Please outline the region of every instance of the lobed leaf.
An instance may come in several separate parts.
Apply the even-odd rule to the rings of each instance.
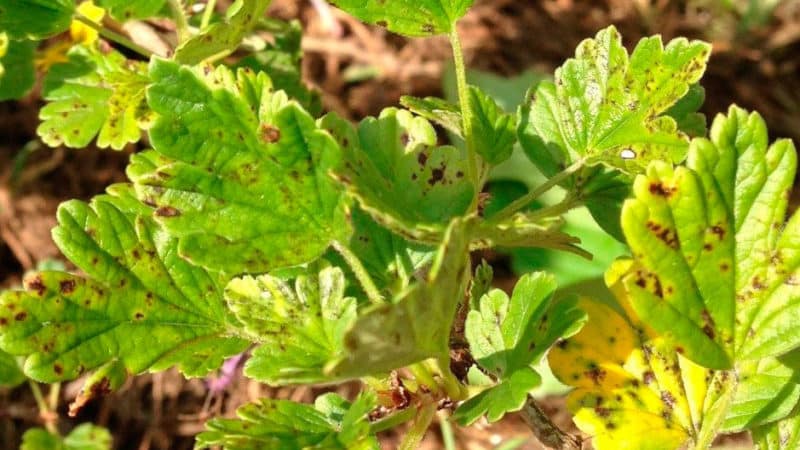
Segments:
[[[336,175],[365,210],[379,223],[404,236],[413,236],[421,231],[442,233],[452,219],[466,214],[474,194],[474,187],[466,178],[466,160],[459,149],[451,146],[438,146],[436,132],[429,122],[406,111],[390,108],[383,111],[378,118],[369,118],[361,122],[356,130],[347,122],[330,113],[321,120],[322,126],[333,134],[342,147],[344,163]]]
[[[332,377],[352,378],[385,373],[430,358],[448,358],[450,331],[458,305],[464,298],[465,278],[469,272],[467,253],[470,234],[472,230],[472,220],[454,219],[448,229],[425,281],[415,283],[391,302],[372,306],[362,312],[346,334],[344,340],[346,351],[341,358],[330,362],[325,372]]]
[[[680,162],[684,158],[688,144],[686,135],[679,130],[676,121],[665,113],[689,91],[690,86],[698,81],[703,74],[710,51],[710,45],[699,41],[688,41],[682,38],[673,40],[664,47],[660,36],[642,39],[629,57],[618,32],[613,26],[600,31],[594,38],[583,41],[577,48],[575,57],[556,70],[554,82],[542,81],[531,95],[531,102],[521,109],[520,141],[531,160],[548,175],[569,165],[572,161],[584,158],[591,164],[600,163],[631,172],[640,172],[653,160]]]
[[[417,1],[407,0],[329,0],[332,4],[365,22],[385,27],[393,32],[409,36],[426,36],[449,33],[453,31],[456,23],[466,12],[475,0],[421,0]]]
[[[329,393],[317,398],[315,405],[306,405],[285,400],[265,399],[243,406],[237,410],[238,419],[213,419],[206,423],[206,431],[197,436],[197,448],[201,449],[213,446],[219,446],[225,450],[249,450],[271,448],[320,449],[331,450],[376,450],[380,447],[375,437],[369,434],[369,423],[367,416],[375,404],[374,395],[362,394],[351,404],[334,393]]]
[[[65,31],[70,25],[75,8],[75,2],[71,0],[0,0],[0,30],[6,32],[11,39],[26,39],[35,40],[44,39]]]
[[[782,420],[775,422],[753,429],[752,434],[755,445],[757,450],[782,450],[796,448],[800,447],[800,413],[795,411],[789,416]]]
[[[766,126],[760,116],[732,107],[727,116],[717,116],[711,130],[711,140],[697,139],[692,142],[687,167],[674,169],[662,164],[654,164],[634,185],[636,198],[627,202],[623,209],[622,224],[630,246],[642,269],[625,279],[632,293],[632,306],[643,320],[681,345],[690,359],[711,368],[727,368],[734,361],[755,360],[778,356],[798,347],[800,338],[794,319],[800,309],[795,281],[800,262],[796,255],[797,227],[800,221],[796,214],[784,225],[788,199],[796,169],[796,153],[791,141],[781,140],[768,147]]]
[[[0,350],[0,387],[14,387],[24,382],[26,378],[17,360],[17,358],[7,353]]]
[[[269,275],[262,275],[256,278],[249,276],[232,280],[228,285],[225,294],[228,306],[244,326],[248,337],[259,345],[253,352],[245,367],[245,374],[249,377],[272,385],[321,383],[334,381],[324,375],[323,368],[328,361],[341,357],[344,352],[343,338],[347,328],[355,321],[357,303],[355,298],[344,296],[345,278],[340,268],[328,267],[317,272],[297,277],[293,287],[285,280]]]
[[[95,197],[89,205],[75,200],[62,204],[58,212],[59,226],[53,230],[53,238],[64,254],[89,277],[84,278],[62,272],[44,272],[27,279],[25,291],[7,291],[0,295],[0,348],[13,355],[27,356],[24,367],[27,376],[45,382],[74,379],[87,371],[117,360],[131,373],[162,370],[175,365],[188,376],[200,376],[220,366],[225,357],[242,351],[248,343],[228,336],[233,321],[222,300],[223,276],[196,267],[177,256],[177,240],[159,228],[149,216],[150,210],[139,204],[128,186],[118,185],[109,189],[112,194]]]
[[[468,106],[472,112],[472,126],[475,149],[488,164],[496,165],[506,160],[510,157],[517,139],[516,134],[517,122],[515,116],[504,112],[494,100],[476,86],[469,86]]]
[[[133,1],[125,0],[96,0],[98,5],[108,11],[115,20],[122,21],[151,18],[161,12],[166,4],[166,0],[137,0]]]
[[[156,207],[156,219],[173,235],[179,237],[179,254],[199,265],[233,274],[263,272],[308,262],[320,257],[333,239],[346,239],[348,231],[345,216],[343,194],[329,174],[340,165],[339,147],[327,133],[317,127],[310,115],[280,92],[273,94],[268,77],[241,70],[235,76],[222,66],[215,71],[193,70],[158,58],[151,63],[150,73],[153,83],[148,91],[148,103],[159,116],[149,133],[154,151],[136,155],[128,171],[141,200]]]
[[[39,116],[42,121],[36,131],[44,142],[53,147],[64,145],[73,148],[84,148],[96,137],[98,147],[120,150],[130,143],[137,142],[141,137],[141,130],[147,127],[150,121],[150,113],[145,103],[145,90],[149,82],[145,64],[125,59],[123,55],[113,50],[104,53],[90,46],[76,45],[69,50],[67,63],[54,65],[48,73],[43,85],[43,98],[49,103],[40,110]]]
[[[53,434],[42,428],[36,428],[30,429],[24,433],[22,444],[19,450],[109,450],[112,448],[113,438],[107,429],[87,423],[78,426],[74,429],[64,438],[58,435]]]
[[[211,25],[182,43],[175,49],[174,60],[185,65],[194,65],[221,54],[231,53],[238,47],[242,40],[258,22],[265,12],[271,0],[236,0],[227,11],[225,20]]]
[[[7,33],[0,31],[0,101],[20,98],[27,94],[33,86],[35,80],[34,59],[35,52],[38,42],[25,40],[20,41],[10,40]]]
[[[556,302],[551,301],[556,288],[555,278],[542,272],[538,272],[520,277],[510,300],[502,290],[495,289],[481,297],[478,309],[472,309],[468,314],[465,325],[465,334],[473,356],[484,371],[492,375],[498,381],[496,385],[463,403],[453,415],[462,425],[470,424],[485,414],[491,423],[501,419],[506,413],[521,410],[529,392],[541,382],[541,377],[532,369],[557,339],[576,333],[586,320],[585,314],[577,308],[577,300],[573,298]]]

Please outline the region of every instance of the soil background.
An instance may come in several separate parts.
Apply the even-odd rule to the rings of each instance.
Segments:
[[[703,84],[707,93],[704,111],[710,119],[733,103],[763,113],[773,138],[780,137],[800,138],[800,0],[784,0],[764,24],[742,31],[740,18],[721,6],[721,0],[618,0],[596,1],[562,0],[479,0],[459,26],[468,66],[509,77],[531,68],[548,73],[572,55],[578,42],[610,24],[616,24],[630,48],[642,36],[660,33],[667,39],[679,36],[709,40],[715,47]],[[64,261],[50,239],[57,204],[69,198],[89,199],[111,183],[125,181],[124,168],[131,153],[140,149],[134,145],[119,152],[91,148],[82,150],[40,148],[36,140],[37,112],[42,103],[35,91],[21,101],[0,103],[0,289],[18,286],[25,272],[46,261]],[[309,1],[275,0],[269,14],[285,19],[298,18],[304,25],[305,72],[308,83],[321,91],[324,107],[354,119],[379,113],[383,107],[396,105],[401,94],[442,96],[442,74],[449,62],[450,48],[445,38],[408,40],[375,27],[363,25],[335,9],[329,21]],[[66,432],[77,424],[90,421],[110,428],[117,449],[189,449],[207,417],[232,414],[237,406],[265,395],[310,402],[320,389],[272,389],[237,376],[225,392],[210,394],[205,380],[185,380],[174,371],[131,379],[121,390],[86,406],[74,420],[66,417],[66,405],[76,396],[80,383],[66,383],[61,390],[59,427]],[[42,423],[29,388],[25,385],[13,390],[0,389],[0,449],[17,449],[22,432]],[[521,449],[542,449],[519,419],[514,416],[498,425],[481,424],[456,432],[458,449],[489,449],[515,436],[528,439]],[[574,430],[561,398],[545,399],[544,406],[560,426]],[[432,428],[422,447],[428,449],[444,448],[437,427]],[[720,446],[746,448],[752,446],[745,436],[722,439]],[[367,67],[374,77],[353,82],[353,72]],[[396,435],[383,435],[385,449],[396,448]],[[345,395],[355,393],[356,386],[348,385],[337,389]],[[499,280],[500,285],[513,286],[513,279]]]

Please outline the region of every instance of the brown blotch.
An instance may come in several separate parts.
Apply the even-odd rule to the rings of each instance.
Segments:
[[[54,372],[59,376],[63,374],[63,368],[60,364],[56,363],[53,367]]]
[[[436,168],[432,170],[431,177],[428,181],[428,184],[432,186],[441,181],[444,177],[444,169],[440,168]]]
[[[155,211],[155,215],[159,217],[173,217],[180,216],[181,212],[177,209],[173,207],[169,206],[162,206]]]
[[[651,194],[663,197],[670,197],[678,189],[668,187],[663,184],[659,182],[654,182],[649,185],[649,191]]]
[[[674,409],[675,403],[676,401],[674,397],[670,392],[666,391],[662,391],[661,394],[661,399],[664,404],[670,409]]]
[[[46,287],[43,282],[41,275],[36,275],[35,277],[27,282],[27,289],[32,290],[37,292],[38,296],[43,296],[46,290]]]
[[[61,294],[66,295],[68,295],[75,291],[76,284],[75,280],[63,280],[59,283],[59,287]]]
[[[7,325],[8,321],[6,318],[2,317],[0,317],[0,326],[4,326]]]
[[[651,371],[647,371],[643,373],[643,379],[642,381],[647,385],[651,384],[655,379],[655,374]]]
[[[754,290],[759,291],[763,290],[767,287],[758,276],[754,276],[752,283],[752,286]]]
[[[138,320],[142,320],[144,318],[144,314],[141,312],[137,312],[135,315],[135,319]]]
[[[417,160],[420,165],[423,166],[427,163],[428,157],[424,152],[420,152],[418,155]]]
[[[265,124],[261,126],[260,133],[261,139],[266,142],[271,143],[275,143],[279,141],[281,137],[281,133],[279,129],[271,125]]]
[[[25,320],[27,317],[27,313],[23,311],[18,313],[14,316],[14,317],[16,321],[20,322]]]
[[[603,380],[604,380],[606,376],[606,372],[598,367],[595,367],[583,373],[585,376],[593,381],[595,384],[600,385]]]
[[[730,269],[730,267],[728,263],[721,263],[720,266],[719,265],[721,271],[726,272]]]
[[[720,225],[716,225],[712,227],[710,231],[717,236],[720,241],[724,239],[726,233],[724,228]]]

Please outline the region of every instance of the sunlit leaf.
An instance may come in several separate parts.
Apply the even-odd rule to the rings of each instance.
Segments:
[[[98,5],[108,10],[109,12],[116,20],[121,21],[150,18],[154,16],[162,10],[166,4],[166,0],[96,0]]]
[[[143,201],[156,207],[156,218],[171,234],[180,237],[179,251],[181,255],[200,265],[234,274],[263,272],[308,262],[323,254],[333,239],[347,239],[343,192],[329,174],[340,164],[339,146],[327,133],[317,127],[311,116],[282,93],[273,93],[268,77],[241,69],[236,76],[222,66],[215,71],[194,70],[157,58],[151,65],[151,77],[154,83],[148,90],[148,103],[159,116],[149,133],[154,151],[137,155],[128,171],[129,176],[135,181],[138,195]]]
[[[461,18],[472,4],[474,0],[420,0],[416,1],[408,0],[328,0],[333,4],[365,22],[379,25],[387,28],[391,31],[408,36],[425,36],[448,33],[452,31],[457,20]]]

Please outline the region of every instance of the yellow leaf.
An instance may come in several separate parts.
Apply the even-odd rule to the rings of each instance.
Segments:
[[[90,44],[98,39],[98,31],[82,22],[77,20],[73,20],[70,26],[70,37],[73,42],[78,43]],[[99,25],[105,14],[105,10],[95,5],[91,0],[88,0],[81,3],[77,8],[77,13],[82,15],[93,22]]]

